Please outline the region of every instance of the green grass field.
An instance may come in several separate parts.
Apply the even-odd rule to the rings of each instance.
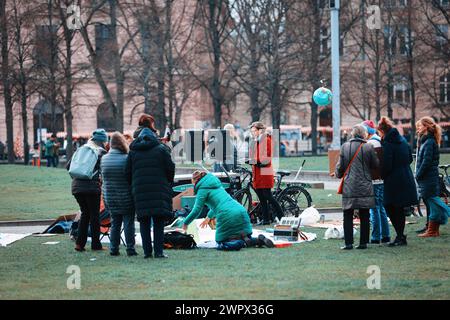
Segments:
[[[29,166],[13,165],[0,165],[0,221],[15,220],[23,220],[52,219],[63,214],[69,214],[78,212],[78,206],[75,200],[71,194],[71,180],[66,170],[62,169],[51,169],[44,167],[38,168]],[[328,167],[328,158],[325,156],[317,157],[291,158],[282,158],[280,161],[280,168],[292,170],[296,170],[302,159],[306,159],[305,170],[313,170],[326,171]],[[309,189],[313,200],[314,205],[318,208],[337,207],[341,206],[341,197],[331,190]],[[441,164],[450,163],[450,154],[441,154]]]
[[[306,229],[319,234],[315,241],[281,249],[244,249],[238,252],[221,252],[209,249],[165,251],[170,257],[166,260],[144,260],[141,246],[137,248],[139,256],[130,258],[123,255],[111,258],[107,251],[78,253],[73,250],[74,243],[65,234],[49,238],[28,237],[5,248],[0,248],[0,299],[174,299],[326,299],[450,299],[450,258],[448,248],[449,226],[441,228],[442,237],[431,239],[419,239],[412,231],[418,228],[417,224],[407,225],[408,246],[395,248],[372,246],[367,250],[340,251],[341,240],[323,240],[324,229]],[[79,266],[81,271],[81,290],[68,290],[66,284],[69,276],[66,272],[69,265]],[[369,290],[366,285],[369,275],[366,270],[372,265],[379,266],[381,290]],[[60,241],[55,245],[43,245],[48,241]]]
[[[29,166],[11,165],[0,165],[0,179],[2,186],[0,190],[0,221],[17,220],[53,219],[63,214],[71,214],[79,211],[79,207],[71,193],[71,180],[66,170],[62,169],[56,169],[43,167],[39,168]],[[340,205],[340,196],[329,190],[310,189],[311,194],[316,207],[336,207]]]

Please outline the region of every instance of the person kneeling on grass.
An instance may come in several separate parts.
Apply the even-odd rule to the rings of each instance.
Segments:
[[[260,246],[274,247],[274,243],[263,235],[259,235],[257,239],[251,237],[252,231],[252,226],[246,209],[229,195],[222,186],[220,180],[212,174],[201,171],[194,171],[192,178],[192,182],[194,185],[194,192],[196,195],[196,200],[193,208],[191,212],[185,219],[183,223],[183,229],[186,231],[189,224],[199,216],[205,204],[208,206],[209,210],[207,217],[199,227],[205,228],[212,219],[216,219],[216,232],[215,239],[218,245],[217,250],[238,250],[244,247]]]

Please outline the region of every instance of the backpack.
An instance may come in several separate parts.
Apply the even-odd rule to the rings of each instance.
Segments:
[[[197,247],[197,245],[192,235],[188,234],[185,234],[178,231],[171,231],[164,234],[164,248],[167,249],[193,249]]]
[[[69,169],[69,173],[72,178],[84,179],[91,180],[95,175],[98,172],[94,170],[98,160],[98,154],[97,150],[93,147],[87,144],[86,144],[76,150],[72,158]]]

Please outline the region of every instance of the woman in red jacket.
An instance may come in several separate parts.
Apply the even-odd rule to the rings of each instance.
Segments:
[[[264,124],[260,122],[254,122],[250,127],[254,140],[251,150],[250,164],[252,165],[253,173],[253,186],[258,196],[261,205],[263,218],[262,225],[267,225],[271,223],[272,217],[269,212],[269,202],[275,211],[277,218],[281,219],[283,215],[282,209],[279,203],[274,198],[271,190],[274,186],[274,174],[272,166],[272,139],[270,134],[266,133]]]

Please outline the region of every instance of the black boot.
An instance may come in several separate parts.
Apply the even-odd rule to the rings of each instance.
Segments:
[[[256,238],[250,237],[244,237],[243,239],[246,244],[246,247],[256,247],[258,244],[258,240]]]
[[[274,247],[274,243],[269,239],[264,236],[265,235],[260,234],[258,237],[258,246],[263,247],[261,246],[265,246],[269,248],[273,248]]]

